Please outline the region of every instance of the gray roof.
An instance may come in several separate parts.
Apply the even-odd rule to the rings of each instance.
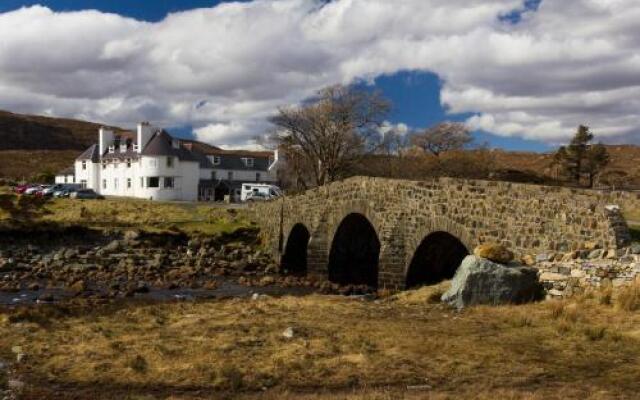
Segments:
[[[252,156],[247,154],[242,155],[232,154],[219,154],[220,160],[220,164],[214,166],[213,168],[219,169],[230,170],[247,170],[264,171],[268,171],[269,165],[269,160],[268,158]],[[242,160],[242,158],[254,158],[254,167],[247,167]]]
[[[130,145],[125,152],[120,152],[120,145],[115,145],[114,153],[105,152],[101,158],[105,160],[116,159],[120,160],[131,159],[138,159],[140,155],[149,156],[171,156],[176,157],[181,161],[198,162],[203,169],[235,170],[262,171],[267,172],[274,153],[261,151],[225,150],[193,140],[175,139],[168,133],[162,130],[155,133],[140,154],[136,153]],[[95,163],[100,162],[99,146],[95,143],[79,156],[76,160],[90,160]],[[247,167],[241,158],[252,158],[254,162],[254,167]],[[220,157],[220,164],[214,166],[209,157],[212,156]],[[174,141],[181,145],[177,148],[173,146]],[[114,143],[120,143],[120,137]]]
[[[189,161],[200,162],[200,160],[193,153],[193,152],[181,146],[179,148],[175,148],[172,144],[174,139],[165,131],[160,131],[155,133],[143,150],[141,155],[148,156],[171,156],[178,157],[180,161]]]
[[[99,148],[97,144],[93,144],[78,157],[77,160],[81,161],[85,160],[89,160],[94,163],[100,162],[99,161]]]

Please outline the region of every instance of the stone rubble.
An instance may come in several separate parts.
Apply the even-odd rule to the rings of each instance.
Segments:
[[[565,253],[550,253],[535,256],[537,262],[532,265],[538,269],[539,279],[547,291],[547,295],[552,298],[569,297],[589,289],[608,287],[616,288],[631,285],[640,280],[640,244],[633,244],[632,246],[620,249],[606,249],[590,248],[584,245],[582,250]],[[522,263],[526,263],[525,257],[529,260],[531,256],[524,256]]]

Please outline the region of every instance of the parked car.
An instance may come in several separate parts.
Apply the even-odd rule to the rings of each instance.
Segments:
[[[70,198],[77,199],[103,199],[105,198],[101,195],[97,194],[93,189],[80,189],[70,194]]]
[[[241,188],[240,201],[249,201],[250,196],[258,196],[261,198],[254,198],[254,200],[269,200],[282,195],[282,190],[278,187],[270,184],[248,183],[243,183]]]
[[[70,197],[70,195],[78,190],[78,189],[72,187],[68,187],[60,190],[58,190],[53,193],[53,197],[58,198],[66,198]]]
[[[270,193],[258,192],[251,192],[246,195],[246,202],[267,201],[271,200],[278,197],[279,196]]]
[[[19,185],[14,187],[14,192],[18,194],[24,194],[25,191],[30,188],[34,186],[33,184],[22,184],[24,185]]]
[[[34,194],[39,197],[44,197],[47,195],[46,192],[51,189],[52,186],[50,185],[42,185],[39,190],[35,191]]]
[[[46,187],[41,192],[43,196],[53,196],[53,194],[57,191],[63,190],[66,186],[63,184],[57,184],[55,185]]]
[[[23,194],[28,195],[34,195],[38,192],[44,189],[44,186],[42,185],[34,185],[32,186],[31,186],[25,190],[24,190]]]

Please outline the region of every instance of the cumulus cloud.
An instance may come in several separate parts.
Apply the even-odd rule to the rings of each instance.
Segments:
[[[56,12],[40,5],[0,14],[0,109],[75,117],[128,126],[140,120],[151,120],[162,126],[192,125],[197,138],[216,144],[242,145],[269,127],[265,119],[279,107],[297,103],[324,86],[408,70],[431,71],[443,79],[442,102],[451,113],[473,112],[468,125],[497,134],[556,142],[566,140],[580,123],[590,124],[599,135],[612,141],[633,140],[640,127],[640,3],[636,0],[543,0],[538,10],[523,9],[523,0],[253,0],[172,14],[154,24],[96,11]],[[500,18],[517,10],[523,14],[515,24]]]

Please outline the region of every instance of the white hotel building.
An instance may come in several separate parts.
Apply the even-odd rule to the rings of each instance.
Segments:
[[[137,128],[137,132],[115,131],[104,128],[99,129],[99,141],[76,158],[73,177],[67,172],[59,174],[55,179],[58,184],[72,181],[103,195],[112,196],[134,197],[154,200],[205,201],[222,200],[225,195],[236,196],[243,182],[276,183],[277,152],[263,152],[224,150],[201,142],[174,138],[165,131],[154,127],[147,123],[140,123]]]

